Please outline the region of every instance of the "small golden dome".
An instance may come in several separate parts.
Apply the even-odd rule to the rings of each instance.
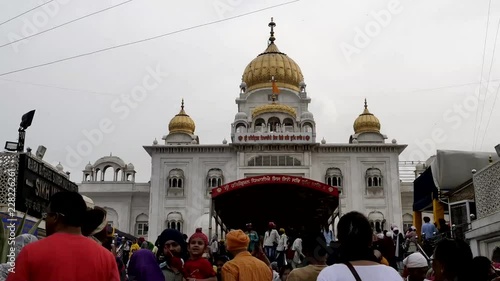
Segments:
[[[269,104],[265,104],[257,107],[252,111],[252,116],[253,118],[261,114],[266,113],[285,113],[290,115],[296,118],[296,110],[293,108],[289,106],[281,104],[279,104],[272,102],[274,103]]]
[[[358,117],[355,121],[353,126],[355,133],[356,134],[364,132],[373,132],[380,133],[381,124],[380,123],[377,117],[376,117],[371,113],[369,112],[366,99],[365,98],[364,112],[358,116]]]
[[[266,50],[249,63],[245,69],[241,80],[246,83],[247,89],[249,91],[264,88],[271,88],[271,78],[274,76],[279,87],[290,89],[295,91],[299,91],[299,83],[304,80],[301,70],[297,63],[285,54],[280,51],[274,43],[275,40],[273,28],[275,25],[271,18],[271,22],[269,25],[271,28],[271,36],[269,40],[270,42]]]
[[[180,112],[172,118],[169,124],[169,132],[172,133],[181,133],[194,134],[195,128],[195,123],[190,117],[190,116],[185,113],[184,108],[184,100],[182,100]]]

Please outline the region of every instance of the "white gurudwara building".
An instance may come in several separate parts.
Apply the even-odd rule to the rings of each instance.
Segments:
[[[92,198],[96,205],[105,207],[109,214],[108,219],[122,231],[154,240],[166,228],[175,228],[187,234],[193,233],[197,227],[209,229],[210,189],[245,178],[266,175],[282,175],[302,177],[321,182],[339,188],[341,213],[356,210],[365,214],[377,229],[389,229],[391,224],[403,226],[403,208],[411,210],[411,206],[402,207],[398,159],[406,145],[397,144],[396,140],[386,143],[387,137],[380,132],[381,125],[378,119],[369,111],[367,102],[360,101],[360,114],[354,120],[354,134],[346,133],[347,143],[327,143],[316,139],[316,126],[313,113],[307,109],[312,100],[307,92],[304,77],[298,64],[279,49],[275,43],[274,30],[275,23],[270,22],[271,35],[267,49],[251,61],[244,70],[239,95],[236,99],[235,117],[230,126],[232,140],[217,144],[202,144],[195,132],[195,121],[190,118],[182,100],[180,111],[169,123],[169,131],[162,140],[144,148],[152,159],[151,183],[135,183],[135,171],[133,166],[114,156],[103,157],[92,165],[88,163],[79,192]],[[113,182],[104,181],[107,173],[112,173]]]

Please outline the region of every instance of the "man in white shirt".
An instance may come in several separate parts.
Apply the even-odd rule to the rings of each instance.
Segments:
[[[292,266],[293,268],[297,268],[302,262],[302,261],[305,257],[305,256],[302,251],[303,250],[302,245],[302,239],[299,237],[302,235],[298,235],[298,236],[294,241],[292,245],[292,249],[294,252],[294,256],[292,262]]]
[[[279,240],[279,235],[274,222],[269,222],[268,227],[269,225],[269,227],[264,236],[264,242],[263,244],[265,253],[271,263],[274,261],[276,257],[276,248],[278,244]]]
[[[288,245],[288,237],[285,232],[285,228],[280,228],[279,232],[280,236],[277,247],[277,265],[280,270],[285,264],[286,258],[286,253],[285,255]]]

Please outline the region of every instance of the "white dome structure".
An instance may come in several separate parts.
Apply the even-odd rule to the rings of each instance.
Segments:
[[[307,119],[312,120],[314,120],[314,117],[312,113],[307,111],[304,111],[301,115],[301,119],[303,120]]]
[[[235,120],[240,120],[247,121],[248,117],[247,113],[243,112],[238,112],[235,116]]]
[[[208,235],[209,229],[209,221],[210,217],[209,213],[205,213],[197,219],[196,220],[193,226],[194,226],[194,229],[198,228],[202,228],[202,232],[207,235]],[[212,217],[212,228],[215,229],[216,225],[215,221]]]

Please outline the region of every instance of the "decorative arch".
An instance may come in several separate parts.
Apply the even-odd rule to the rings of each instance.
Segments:
[[[110,207],[104,207],[104,209],[106,212],[106,218],[108,222],[108,225],[111,225],[112,227],[119,228],[119,216],[117,211],[116,213],[116,210]]]
[[[235,132],[238,133],[246,133],[247,131],[247,127],[248,127],[246,123],[242,122],[237,122],[239,123],[235,124]]]
[[[367,169],[365,176],[366,184],[367,188],[378,188],[383,187],[383,179],[382,172],[377,168],[372,167],[372,168]]]
[[[147,236],[148,234],[148,225],[149,217],[145,213],[141,213],[136,217],[135,224],[135,232],[136,236]]]
[[[213,188],[221,186],[223,183],[224,179],[222,170],[218,168],[213,168],[208,171],[207,175],[206,188],[206,195],[209,196],[211,191]]]
[[[96,168],[95,171],[95,181],[103,181],[102,176],[102,172],[100,168]]]
[[[335,167],[331,167],[327,169],[325,175],[325,183],[331,186],[342,187],[343,181],[343,177],[342,172],[340,169],[340,168]]]
[[[379,211],[372,211],[367,216],[371,226],[372,226],[373,230],[378,233],[382,232],[385,228],[385,223],[386,221],[383,213]]]
[[[184,196],[185,179],[184,172],[182,169],[176,168],[171,170],[170,169],[167,181],[167,195],[176,197],[180,196]]]
[[[115,174],[115,167],[111,166],[112,165],[108,165],[104,167],[102,171],[103,175],[102,174],[103,181],[116,181]]]
[[[408,213],[405,213],[402,218],[403,218],[403,230],[406,231],[413,225],[413,215]]]
[[[175,229],[181,232],[183,231],[183,218],[181,213],[179,212],[171,212],[167,214],[166,227],[170,229]]]
[[[281,124],[281,120],[277,117],[274,116],[269,118],[267,124],[269,128],[269,132],[280,132]]]
[[[294,132],[294,123],[293,119],[289,118],[285,118],[283,121],[283,132]]]
[[[266,132],[267,130],[267,126],[265,120],[263,118],[259,118],[254,121],[254,131],[257,132]]]
[[[125,178],[123,171],[123,169],[119,168],[118,167],[115,171],[115,181],[124,181],[124,176]]]
[[[302,132],[311,133],[314,131],[314,127],[312,123],[308,121],[307,121],[302,124]]]

